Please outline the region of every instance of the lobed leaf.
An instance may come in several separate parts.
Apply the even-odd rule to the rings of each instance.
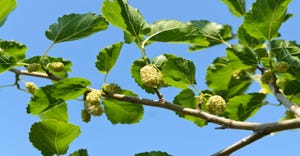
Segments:
[[[188,88],[183,90],[174,98],[173,103],[176,103],[174,104],[179,105],[185,108],[191,108],[196,109],[197,107],[198,102],[193,91],[190,89]],[[202,119],[195,117],[189,115],[177,114],[178,116],[190,121],[194,122],[194,123],[200,127],[202,127],[206,125],[206,121]]]
[[[16,66],[18,62],[22,62],[25,58],[25,52],[27,51],[27,47],[24,45],[15,41],[4,41],[0,40],[0,73],[4,72]]]
[[[243,25],[241,25],[238,30],[237,35],[238,40],[240,45],[241,44],[245,46],[247,46],[251,48],[255,48],[260,47],[263,45],[264,41],[265,40],[259,39],[257,39],[251,36],[246,30]]]
[[[112,69],[116,62],[119,56],[121,49],[124,43],[120,42],[112,45],[110,45],[101,50],[97,56],[97,59],[95,64],[97,69],[101,72],[109,73],[111,69]]]
[[[168,154],[169,153],[158,151],[152,151],[150,152],[146,152],[135,154],[135,156],[172,156]]]
[[[108,24],[105,20],[101,15],[96,15],[92,13],[88,13],[84,14],[73,14],[65,15],[59,18],[58,19],[58,23],[57,23],[50,25],[49,29],[45,32],[45,34],[47,38],[55,43],[77,40],[82,38],[87,37],[97,32],[107,29],[108,25]]]
[[[15,9],[17,5],[17,1],[15,0],[1,0],[0,3],[1,8],[0,15],[0,28],[3,25],[8,15]]]
[[[48,119],[50,120],[46,120],[34,123],[30,129],[29,138],[32,143],[34,147],[41,151],[42,155],[54,155],[54,154],[58,155],[65,154],[70,144],[74,139],[78,137],[81,132],[79,127],[71,124],[66,123],[62,121],[58,121],[53,119]]]
[[[198,21],[193,20],[195,21],[190,21],[189,24],[190,24],[198,29],[198,30],[205,38],[208,43],[209,41],[209,45],[207,46],[205,46],[194,44],[189,47],[190,52],[191,51],[200,50],[200,49],[205,48],[209,46],[212,46],[223,43],[228,40],[232,39],[234,36],[231,30],[231,26],[227,25],[218,24],[214,22],[212,22],[205,20],[196,20]]]
[[[127,0],[105,0],[102,5],[102,11],[103,15],[107,21],[113,25],[120,28],[125,32],[135,38],[139,38],[142,33],[143,35],[145,30],[148,29],[148,25],[144,19],[144,18],[138,10],[129,5]]]
[[[79,150],[78,150],[70,154],[69,156],[88,156],[88,153],[86,149],[81,149]]]
[[[121,124],[132,124],[137,123],[142,119],[143,113],[143,106],[128,102],[109,98],[108,99],[107,97],[103,99],[103,101],[105,113],[109,121],[111,121],[111,123],[116,124],[120,123]],[[129,96],[138,96],[132,92],[128,90],[123,90],[119,93],[121,94]]]
[[[252,6],[250,11],[246,13],[243,25],[245,29],[249,34],[257,39],[261,39],[262,38],[266,40],[271,40],[272,38],[277,36],[279,28],[286,18],[286,13],[288,5],[291,1],[292,0],[256,0],[258,1],[254,2]]]
[[[196,84],[195,73],[195,66],[193,62],[189,60],[187,60],[181,57],[178,57],[174,55],[169,55],[165,54],[165,55],[167,58],[167,59],[164,63],[161,68],[161,71],[163,75],[163,79],[165,83],[171,86],[179,88],[187,88],[188,86]]]
[[[220,0],[222,1],[227,5],[231,13],[236,16],[239,17],[243,16],[246,12],[245,9],[246,11],[246,7],[245,0]]]
[[[226,109],[227,116],[231,119],[240,121],[244,121],[255,114],[263,104],[263,101],[266,95],[265,94],[257,93],[248,93],[250,94],[241,95],[231,98],[227,104]]]

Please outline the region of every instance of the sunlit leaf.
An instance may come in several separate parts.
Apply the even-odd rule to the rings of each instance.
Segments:
[[[168,154],[169,153],[158,151],[152,151],[150,152],[146,152],[135,154],[135,156],[172,156]]]
[[[3,25],[8,15],[15,9],[17,5],[17,1],[15,0],[1,0],[0,3],[1,8],[0,15],[0,28]]]
[[[237,36],[239,40],[239,44],[240,44],[253,48],[255,48],[259,46],[263,46],[262,45],[264,42],[264,40],[260,40],[253,37],[247,32],[243,26],[244,25],[241,25],[238,30],[237,35]]]
[[[244,15],[245,14],[246,6],[245,4],[245,0],[220,0],[222,1],[227,5],[232,14],[233,14],[238,17],[240,17]]]
[[[88,156],[88,153],[86,149],[81,149],[79,150],[78,150],[70,154],[69,156]]]
[[[205,20],[198,20],[196,21],[190,21],[190,24],[197,28],[203,35],[209,43],[209,47],[219,44],[224,43],[224,41],[226,41],[231,39],[235,36],[232,34],[231,27],[232,26],[219,24]],[[191,51],[199,50],[203,48],[205,48],[208,46],[204,46],[195,44],[193,45],[191,45],[189,49]]]
[[[59,121],[61,121],[68,122],[68,118],[67,105],[66,103],[61,103],[63,104],[56,105],[52,107],[52,108],[45,111],[39,114],[39,117],[43,120],[51,119],[55,119]]]
[[[144,33],[148,26],[144,18],[138,10],[129,5],[127,0],[105,0],[102,5],[102,11],[103,15],[107,21],[113,25],[120,28],[128,34],[130,34],[134,37],[137,38],[141,37],[139,36]]]
[[[68,100],[77,98],[79,96],[83,95],[83,93],[87,90],[87,86],[91,85],[90,81],[86,79],[82,78],[67,78],[62,80],[61,80],[54,84],[52,89],[51,96],[65,100]]]
[[[108,46],[101,50],[97,56],[97,60],[95,64],[98,70],[101,72],[109,73],[111,69],[112,69],[116,62],[119,56],[121,49],[124,43],[120,42],[109,46]]]
[[[137,123],[142,119],[143,115],[143,106],[128,102],[124,101],[122,101],[106,97],[106,98],[103,99],[103,101],[105,113],[109,121],[114,124],[119,124],[117,123],[124,124],[132,124]],[[119,93],[121,94],[129,96],[137,96],[137,95],[128,90],[123,90]]]
[[[248,93],[250,94],[241,95],[231,98],[227,104],[226,109],[227,116],[231,119],[240,121],[244,121],[255,114],[263,104],[263,101],[266,95],[265,94],[255,93]]]
[[[0,73],[1,73],[10,69],[17,65],[18,62],[22,62],[25,58],[25,53],[27,49],[28,48],[24,45],[20,43],[13,41],[4,41],[0,40]]]
[[[181,57],[178,57],[174,55],[164,55],[167,57],[167,61],[162,65],[161,69],[163,76],[163,80],[164,80],[166,84],[179,88],[187,88],[188,86],[196,84],[195,73],[195,66],[193,62],[189,60],[187,60]]]
[[[151,26],[151,30],[149,34],[147,34],[148,36],[147,40],[153,41],[166,42],[180,43],[193,44],[205,47],[209,45],[209,43],[200,31],[195,27],[193,25],[174,20],[162,20],[154,22]]]
[[[73,14],[65,15],[59,18],[58,19],[58,23],[53,24],[48,28],[50,29],[45,32],[47,38],[55,43],[63,42],[68,41],[77,40],[82,38],[87,37],[99,31],[107,29],[108,25],[108,24],[105,20],[101,15],[96,15],[91,13],[87,13],[85,14]]]
[[[250,11],[246,13],[244,23],[243,22],[244,27],[249,34],[257,39],[259,39],[263,38],[267,40],[270,40],[277,35],[279,29],[281,25],[285,20],[286,13],[288,5],[291,1],[292,0],[256,0],[258,1],[254,2],[252,6]]]
[[[176,105],[179,105],[185,108],[191,108],[195,109],[197,108],[197,104],[198,102],[193,91],[190,89],[184,89],[177,95],[176,96],[173,101]],[[206,125],[206,121],[202,119],[192,116],[180,114],[176,114],[179,116],[185,119],[193,122],[200,127],[204,127],[202,126]]]
[[[231,50],[232,50],[235,55],[240,59],[243,64],[248,65],[257,65],[258,63],[258,57],[254,51],[248,47],[240,44],[236,44],[238,45],[233,45]]]
[[[50,120],[46,120],[34,123],[30,129],[29,138],[32,143],[34,147],[41,151],[42,155],[61,155],[66,153],[70,144],[74,139],[78,137],[81,132],[79,127],[74,125],[69,124],[62,121],[58,121],[53,119],[48,119]]]

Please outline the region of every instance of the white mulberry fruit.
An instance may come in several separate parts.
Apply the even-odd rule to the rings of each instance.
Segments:
[[[217,115],[222,114],[225,112],[226,107],[226,103],[224,99],[220,96],[219,95],[215,95],[210,97],[209,97],[208,101],[205,106],[206,106],[206,108],[209,113]]]
[[[145,86],[150,87],[155,87],[159,86],[162,82],[162,73],[153,65],[147,65],[143,67],[140,70],[140,74],[142,82]]]
[[[277,72],[282,73],[287,72],[289,68],[289,64],[287,62],[281,61],[280,62],[276,62],[274,65],[274,71]]]
[[[28,92],[34,95],[37,91],[38,89],[38,88],[35,83],[31,82],[26,82],[26,84],[25,85]]]
[[[102,90],[105,92],[112,93],[117,93],[121,91],[121,89],[119,85],[112,83],[110,84],[105,84],[102,86]]]
[[[270,80],[274,77],[274,72],[270,70],[269,70],[265,72],[264,72],[261,78],[261,82],[264,84],[268,84]]]
[[[60,72],[64,70],[64,64],[61,62],[52,62],[47,64],[47,69],[55,72]]]

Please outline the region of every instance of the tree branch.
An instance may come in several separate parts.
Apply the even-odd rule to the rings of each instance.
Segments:
[[[292,102],[283,95],[276,84],[276,79],[275,77],[271,79],[268,84],[269,87],[279,102],[284,105],[287,109],[292,111],[296,116],[300,117],[300,107],[296,104]]]
[[[56,81],[62,80],[60,79],[63,79],[52,74],[47,74],[39,72],[29,72],[26,70],[21,70],[15,68],[8,70],[16,74],[17,76],[22,75],[26,75],[36,77],[44,78]]]
[[[252,134],[231,145],[232,146],[229,146],[214,154],[211,156],[228,156],[232,153],[250,144],[259,139],[260,139],[266,135],[268,134],[258,133],[260,132],[256,132]]]

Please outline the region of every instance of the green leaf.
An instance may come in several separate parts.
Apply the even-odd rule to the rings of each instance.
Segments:
[[[120,123],[121,124],[132,124],[137,123],[142,119],[143,113],[143,106],[128,102],[124,101],[122,101],[106,97],[106,98],[103,99],[103,101],[105,113],[108,119],[109,120],[114,124]],[[123,90],[119,93],[121,94],[129,96],[133,96],[136,97],[137,95],[128,90]]]
[[[259,109],[263,104],[263,101],[266,95],[265,94],[257,93],[250,93],[248,94],[232,97],[227,104],[226,109],[227,116],[231,119],[240,121],[244,121],[248,118],[254,115]]]
[[[231,49],[236,56],[240,59],[243,64],[248,65],[257,65],[258,63],[258,57],[254,51],[248,47],[245,46],[240,44],[236,44],[238,45],[233,45]]]
[[[185,59],[181,57],[178,57],[174,55],[164,55],[167,57],[167,61],[163,64],[161,68],[162,68],[161,71],[163,75],[163,79],[165,83],[174,87],[181,88],[187,88],[188,86],[196,84],[195,73],[195,66],[193,62]]]
[[[68,100],[77,98],[79,96],[83,95],[86,90],[87,90],[87,86],[90,86],[91,84],[89,80],[82,78],[65,78],[67,79],[63,79],[54,84],[53,87],[52,91],[51,96],[65,100]]]
[[[105,0],[102,5],[102,11],[103,15],[107,21],[113,25],[120,28],[128,34],[132,34],[131,35],[136,38],[139,38],[142,33],[143,35],[148,26],[144,18],[139,11],[128,4],[127,0]]]
[[[31,101],[29,103],[28,109],[28,113],[35,115],[36,115],[43,112],[48,110],[57,105],[64,104],[64,101],[67,100],[74,99],[84,94],[84,93],[87,89],[86,87],[90,85],[90,83],[88,80],[81,78],[68,78],[61,80],[54,84],[45,86],[38,89],[36,94],[31,97]]]
[[[208,47],[209,46],[212,46],[223,43],[228,40],[232,39],[235,36],[232,34],[231,27],[232,26],[219,24],[205,20],[199,20],[197,21],[190,21],[189,24],[190,24],[198,29],[199,33],[200,31],[209,43]],[[203,46],[195,44],[196,45],[191,45],[189,49],[191,51],[199,50],[203,48],[205,48],[208,46]]]
[[[31,115],[36,115],[43,112],[48,110],[57,105],[63,104],[65,103],[64,100],[56,98],[57,97],[52,96],[52,91],[54,90],[54,86],[52,85],[48,85],[38,89],[36,93],[32,96],[27,109],[28,113],[33,114]]]
[[[69,156],[88,156],[88,153],[86,149],[81,149],[79,150],[78,150],[70,154]]]
[[[77,40],[82,38],[87,37],[97,32],[107,29],[108,25],[108,24],[105,20],[101,15],[96,15],[92,13],[87,13],[85,14],[73,14],[65,15],[62,17],[58,18],[58,23],[57,23],[50,25],[49,29],[45,33],[47,38],[55,43],[63,42],[68,41]]]
[[[249,34],[257,39],[259,39],[263,38],[267,40],[270,40],[278,34],[278,31],[282,23],[284,22],[288,5],[291,1],[292,0],[257,0],[252,6],[250,11],[245,15],[245,19],[243,23],[244,27]]]
[[[224,57],[219,57],[215,59],[211,65],[207,68],[206,83],[215,93],[216,94],[220,95],[226,99],[228,99],[234,96],[244,94],[247,89],[250,86],[251,82],[251,78],[248,76],[250,75],[249,71],[251,71],[252,67],[250,66],[244,65],[233,53],[233,52],[228,49],[227,50],[227,54],[226,58]]]
[[[200,31],[195,26],[178,21],[174,20],[161,20],[156,22],[151,25],[151,30],[146,40],[164,42],[182,43],[198,45],[199,46],[205,47],[209,46],[209,43]]]
[[[15,9],[17,5],[17,1],[15,0],[1,0],[0,3],[1,8],[0,15],[0,28],[3,25],[8,15]]]
[[[137,84],[148,93],[150,93],[154,94],[155,92],[155,90],[153,88],[145,86],[142,82],[140,74],[140,69],[146,65],[147,65],[147,64],[144,59],[138,59],[134,61],[132,65],[130,70],[131,72],[131,74]]]
[[[45,57],[44,58],[42,64],[45,69],[47,65],[47,64],[53,62],[62,62],[64,65],[64,70],[59,72],[52,71],[50,72],[56,76],[63,78],[67,78],[68,76],[68,72],[72,71],[71,66],[72,66],[72,62],[59,57],[58,58],[49,56]],[[40,64],[41,58],[41,56],[35,56],[25,60],[24,62],[28,64],[30,64],[35,63]],[[40,72],[44,73],[46,72],[42,69],[39,69],[38,72]]]
[[[288,63],[289,65],[288,73],[292,74],[296,79],[300,78],[300,53],[299,55],[300,46],[295,43],[296,42],[290,41],[278,40],[274,40],[272,41],[271,42],[271,50],[272,54],[274,54],[278,62],[279,61],[283,61]]]
[[[243,16],[245,13],[246,8],[245,1],[246,0],[220,0],[222,1],[227,5],[231,13],[236,16],[239,17]]]
[[[190,89],[188,88],[183,90],[174,98],[173,102],[174,104],[179,105],[185,108],[191,108],[195,109],[197,108],[197,104],[198,102],[193,91]],[[194,123],[200,127],[202,127],[206,125],[206,121],[202,119],[194,117],[189,115],[177,114],[178,116],[190,121],[194,122]]]
[[[146,152],[135,154],[135,156],[172,156],[168,154],[169,153],[158,151],[152,151],[150,152]]]
[[[42,155],[54,155],[54,154],[58,155],[65,154],[70,144],[74,139],[78,137],[81,132],[79,127],[71,124],[66,123],[62,121],[52,120],[54,119],[48,119],[50,120],[46,120],[39,122],[34,123],[30,129],[29,138],[32,143],[34,147],[41,151]]]
[[[228,67],[228,59],[227,59],[224,57],[217,57],[207,69],[206,82],[207,85],[215,91],[217,92],[218,91],[226,90],[228,89],[228,85],[230,82],[232,75],[232,69],[229,65]]]
[[[244,25],[241,25],[238,30],[237,36],[239,40],[239,44],[243,44],[241,45],[247,46],[251,48],[254,48],[261,47],[264,42],[264,40],[260,40],[253,37],[247,32],[243,26]]]
[[[101,72],[109,73],[111,69],[112,69],[116,62],[119,56],[121,49],[124,43],[120,42],[112,45],[110,45],[101,50],[97,56],[97,60],[95,64],[98,70]]]
[[[296,86],[300,86],[300,80],[298,79],[296,80],[294,80],[287,83],[284,89],[284,94],[287,95],[295,95],[299,93],[300,93],[300,88],[298,87],[294,87]]]
[[[0,73],[1,73],[13,68],[15,65],[16,67],[18,62],[22,62],[25,58],[25,53],[27,49],[28,48],[24,45],[20,43],[13,41],[4,41],[0,40]]]
[[[61,103],[63,104],[56,105],[52,107],[52,108],[45,111],[39,114],[39,117],[43,120],[51,119],[55,119],[59,121],[61,121],[68,122],[68,118],[67,105],[66,103]]]

